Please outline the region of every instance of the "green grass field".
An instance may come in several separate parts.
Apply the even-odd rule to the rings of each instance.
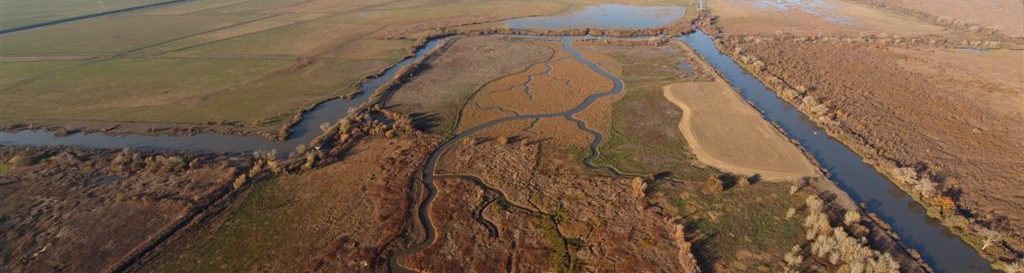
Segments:
[[[414,41],[390,39],[396,35],[408,35],[444,25],[555,13],[565,10],[572,4],[588,4],[595,1],[453,1],[435,0],[396,1],[272,0],[210,0],[178,3],[5,34],[0,49],[0,95],[2,123],[41,122],[59,125],[66,121],[135,122],[145,124],[200,124],[230,120],[251,124],[293,114],[315,102],[350,93],[362,77],[376,73],[407,54]],[[30,23],[33,18],[64,18],[132,4],[150,3],[117,0],[103,4],[78,2],[55,5],[19,0],[3,0],[3,26]],[[665,1],[638,1],[650,4],[661,4]]]
[[[99,1],[77,0],[48,1],[28,0],[4,0],[0,2],[0,29],[6,29],[51,21],[66,18],[139,6],[167,1],[165,0],[109,0]]]
[[[682,113],[662,96],[662,85],[680,81],[681,72],[674,67],[682,60],[677,53],[656,48],[636,47],[629,51],[624,51],[622,47],[604,47],[597,50],[604,50],[622,65],[622,77],[625,84],[624,96],[612,106],[611,129],[600,148],[602,154],[594,162],[600,165],[613,166],[627,173],[649,174],[669,171],[677,178],[687,180],[702,180],[715,171],[698,168],[690,163],[697,161],[684,138],[676,128]]]
[[[805,231],[802,222],[805,216],[799,213],[791,218],[785,218],[788,208],[800,208],[807,194],[800,193],[791,196],[788,192],[789,183],[764,182],[745,187],[732,188],[721,193],[710,194],[685,192],[674,189],[668,190],[669,201],[676,209],[684,220],[689,235],[697,237],[694,251],[702,256],[698,259],[707,264],[701,266],[719,263],[730,268],[730,272],[752,272],[756,268],[761,268],[761,272],[779,272],[783,253],[787,252],[792,246],[802,242]],[[765,267],[773,270],[763,271]]]

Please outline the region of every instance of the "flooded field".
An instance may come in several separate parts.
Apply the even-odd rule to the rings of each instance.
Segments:
[[[654,28],[666,25],[682,18],[686,11],[686,7],[676,6],[641,6],[610,4],[599,4],[585,7],[581,9],[571,11],[567,13],[550,16],[524,18],[508,20],[505,22],[509,27],[521,29],[553,29],[576,28],[621,29],[644,28]]]

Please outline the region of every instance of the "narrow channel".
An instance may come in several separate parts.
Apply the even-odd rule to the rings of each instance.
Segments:
[[[90,148],[119,149],[126,147],[138,149],[228,153],[245,153],[255,151],[267,151],[276,150],[279,155],[285,155],[294,150],[296,146],[308,143],[322,132],[319,125],[325,122],[334,123],[340,118],[345,117],[350,109],[358,107],[365,102],[369,101],[375,91],[394,77],[405,67],[423,59],[437,48],[442,39],[434,39],[429,41],[412,56],[404,59],[387,69],[382,74],[372,78],[359,86],[360,93],[351,99],[336,98],[321,103],[303,115],[301,121],[295,125],[285,141],[276,141],[254,136],[241,136],[207,133],[192,135],[141,135],[137,134],[111,135],[103,133],[77,133],[66,136],[57,136],[53,133],[43,129],[12,132],[0,132],[0,145],[15,145],[36,146],[63,145]]]
[[[904,243],[920,252],[925,261],[938,273],[997,272],[977,252],[935,219],[929,217],[923,207],[870,166],[863,162],[862,158],[847,147],[829,136],[793,106],[783,101],[754,77],[717,49],[711,37],[699,30],[695,33],[677,38],[690,46],[716,69],[746,99],[754,104],[763,114],[766,119],[778,125],[791,138],[798,141],[830,174],[833,180],[858,203],[865,203],[868,211],[874,213],[891,226]]]
[[[562,37],[563,49],[570,53],[576,60],[588,66],[591,70],[612,82],[613,86],[607,91],[590,95],[579,104],[572,108],[562,112],[527,115],[514,115],[490,121],[458,133],[443,143],[431,153],[422,170],[421,177],[425,192],[423,197],[416,209],[417,220],[424,233],[423,240],[407,249],[398,252],[388,258],[388,264],[389,272],[415,272],[401,265],[401,259],[407,256],[418,252],[433,244],[435,237],[435,231],[429,215],[430,205],[437,193],[437,187],[433,184],[437,162],[446,151],[463,139],[484,130],[509,121],[549,118],[566,118],[576,122],[581,129],[594,133],[595,139],[590,143],[592,153],[587,161],[589,167],[589,160],[596,156],[597,148],[601,141],[601,135],[588,127],[583,121],[576,119],[574,115],[584,111],[598,99],[617,94],[622,91],[624,85],[622,80],[590,60],[585,58],[581,52],[572,47],[573,37]]]

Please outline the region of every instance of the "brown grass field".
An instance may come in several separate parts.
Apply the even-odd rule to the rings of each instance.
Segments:
[[[298,271],[321,272],[388,272],[383,259],[402,244],[403,223],[408,220],[410,181],[437,140],[429,137],[415,137],[396,140],[372,139],[353,149],[343,164],[334,164],[301,175],[287,175],[252,185],[242,197],[220,214],[208,221],[185,230],[132,271],[137,272],[291,272]]]
[[[431,133],[450,134],[454,133],[459,123],[462,109],[476,107],[469,99],[482,87],[507,75],[523,71],[532,65],[550,58],[554,51],[547,47],[537,45],[529,42],[513,41],[495,37],[463,37],[453,42],[438,56],[427,61],[429,69],[418,75],[395,92],[387,104],[397,110],[427,116],[432,119],[433,128],[428,128]],[[479,66],[487,61],[491,65]]]
[[[0,150],[0,197],[4,205],[0,207],[0,218],[4,219],[5,226],[0,235],[0,269],[12,272],[110,272],[137,253],[143,251],[149,243],[172,231],[178,223],[229,191],[236,172],[250,163],[244,158],[231,158],[212,156],[192,156],[184,154],[85,150],[61,148],[18,148],[4,145]]]
[[[700,161],[724,171],[750,176],[757,174],[767,179],[794,180],[803,177],[816,175],[816,169],[800,150],[775,128],[764,120],[759,113],[750,106],[723,81],[670,84],[664,87],[664,96],[683,110],[684,116],[679,125],[679,129],[686,138],[689,145]]]
[[[1024,206],[1022,172],[1024,168],[1024,126],[1024,113],[1020,106],[1024,100],[1024,53],[1018,50],[977,51],[916,45],[902,46],[884,46],[822,42],[813,43],[778,40],[773,42],[741,43],[727,42],[726,48],[741,47],[765,63],[766,71],[778,76],[790,85],[807,87],[807,96],[812,96],[826,105],[837,124],[834,128],[844,133],[847,142],[890,175],[895,167],[906,167],[936,180],[940,195],[954,199],[957,209],[970,212],[970,222],[1001,230],[1008,245],[1019,250],[1024,246],[1024,220],[1016,208]],[[948,204],[940,206],[931,196],[922,201],[946,217],[953,217]],[[951,221],[949,225],[972,232],[974,228],[965,221]],[[997,248],[988,248],[988,254],[997,257],[1014,256]]]

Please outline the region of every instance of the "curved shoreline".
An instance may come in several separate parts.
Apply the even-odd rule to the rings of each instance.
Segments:
[[[693,124],[696,115],[708,115],[713,113],[698,113],[685,101],[673,93],[672,87],[682,84],[701,84],[699,83],[679,83],[663,86],[663,96],[675,105],[683,110],[683,117],[679,123],[678,129],[684,136],[698,160],[722,170],[749,176],[758,175],[768,179],[795,180],[808,176],[817,176],[816,169],[790,141],[780,132],[768,124],[758,112],[757,117],[757,122],[764,122],[764,128],[752,128],[756,129],[767,129],[771,131],[770,135],[762,136],[767,140],[774,140],[776,137],[785,148],[792,148],[791,160],[783,160],[791,165],[797,166],[804,170],[771,170],[757,166],[746,166],[732,162],[728,160],[714,156],[711,148],[701,144],[706,141],[698,137]],[[743,102],[743,98],[737,93],[731,90],[723,90],[724,95],[737,100],[735,107],[745,107],[741,111],[746,110],[755,111],[753,107]],[[745,153],[759,154],[773,152],[769,150],[763,151],[748,151]],[[716,81],[710,84],[727,84]],[[776,150],[774,154],[783,154],[783,152]],[[763,158],[766,162],[768,158]]]

